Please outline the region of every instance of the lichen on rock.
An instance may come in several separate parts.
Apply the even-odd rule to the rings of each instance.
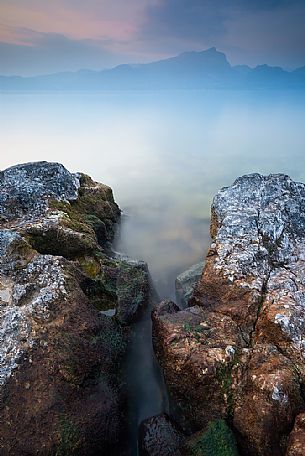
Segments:
[[[103,454],[118,453],[126,426],[123,410],[125,400],[119,375],[121,362],[126,349],[128,329],[123,328],[117,318],[110,318],[100,313],[101,308],[118,307],[119,296],[118,277],[132,269],[128,263],[109,256],[109,247],[120,217],[120,211],[113,198],[111,189],[83,174],[72,174],[58,163],[39,162],[18,165],[1,172],[0,179],[0,405],[0,440],[1,454],[13,456],[23,454]],[[125,298],[125,307],[135,308],[133,300],[140,299],[134,294]],[[131,311],[129,322],[134,317]]]
[[[184,417],[195,431],[213,419],[227,419],[237,431],[239,446],[247,455],[264,456],[285,454],[286,441],[296,415],[304,409],[303,388],[305,377],[304,339],[305,335],[304,317],[305,299],[305,185],[294,181],[282,174],[266,176],[253,174],[237,179],[231,187],[224,188],[215,196],[212,206],[211,229],[212,240],[203,273],[189,302],[189,308],[183,311],[173,310],[164,311],[164,304],[159,305],[153,312],[155,350],[164,369],[167,384]],[[200,327],[205,328],[204,332],[196,331]]]

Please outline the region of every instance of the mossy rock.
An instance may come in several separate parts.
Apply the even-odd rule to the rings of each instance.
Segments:
[[[188,456],[239,456],[234,435],[224,420],[215,420],[210,422],[204,432],[198,433],[189,439],[186,446]]]
[[[100,317],[103,327],[100,331],[96,332],[90,339],[91,351],[97,350],[101,355],[101,368],[99,372],[99,378],[107,378],[110,383],[112,383],[114,378],[118,380],[120,377],[121,362],[126,353],[130,333],[128,328],[123,327],[118,321],[101,314]]]
[[[101,262],[94,256],[84,256],[77,259],[78,264],[82,271],[88,276],[92,279],[96,279],[99,275],[101,272]]]
[[[98,247],[94,233],[86,233],[75,231],[71,229],[66,229],[60,226],[55,227],[32,227],[28,229],[25,236],[30,245],[41,254],[46,254],[62,256],[70,260],[80,256],[92,254]]]
[[[62,222],[67,227],[79,232],[90,234],[95,233],[100,244],[111,241],[114,235],[114,224],[119,221],[120,211],[114,200],[111,188],[101,184],[96,184],[89,176],[81,175],[81,186],[79,190],[79,196],[77,200],[69,202],[54,200],[49,200],[49,209],[52,211],[60,211],[66,215]]]
[[[149,275],[145,265],[132,265],[124,264],[120,270],[117,281],[117,297],[118,301],[117,318],[122,323],[130,323],[136,319],[144,308],[148,301],[149,297],[149,291],[150,287],[149,282]]]
[[[98,278],[93,279],[88,275],[81,283],[81,287],[84,292],[89,299],[91,304],[99,311],[105,311],[111,309],[117,308],[117,298],[115,290],[112,291],[107,285],[105,285],[104,281]]]
[[[59,419],[59,426],[60,442],[58,448],[56,452],[56,456],[69,456],[79,449],[81,441],[80,434],[78,427],[65,415],[61,415]]]

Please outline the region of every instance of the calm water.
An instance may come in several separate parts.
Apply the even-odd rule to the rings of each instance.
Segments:
[[[172,92],[72,93],[0,94],[0,128],[1,146],[0,169],[22,162],[38,160],[59,161],[72,171],[82,171],[112,187],[117,201],[124,212],[120,235],[116,248],[132,256],[147,261],[160,297],[174,297],[174,278],[181,272],[204,256],[209,243],[209,219],[211,199],[219,188],[231,184],[239,175],[255,172],[268,174],[282,172],[296,180],[305,181],[305,93],[201,91]],[[152,355],[150,321],[146,319],[135,326],[135,334],[129,357],[130,399],[132,403],[132,422],[136,424],[144,418],[164,409],[164,391],[161,378]],[[136,429],[133,427],[133,454],[136,454]]]
[[[160,295],[174,297],[173,278],[188,266],[198,261],[205,253],[209,240],[208,228],[211,198],[219,188],[230,184],[239,175],[252,172],[271,173],[283,172],[298,180],[305,180],[305,93],[202,91],[169,92],[73,93],[0,94],[0,122],[1,146],[0,169],[21,162],[39,160],[60,161],[73,171],[84,171],[113,188],[116,199],[125,214],[118,248],[131,255],[147,261]]]

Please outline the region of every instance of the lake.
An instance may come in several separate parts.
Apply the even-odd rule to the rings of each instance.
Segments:
[[[117,201],[124,212],[120,239],[115,247],[130,255],[148,261],[159,295],[174,298],[174,280],[177,274],[204,257],[209,243],[209,219],[211,199],[220,187],[230,185],[239,175],[255,172],[268,174],[283,172],[298,180],[305,180],[305,92],[291,92],[205,91],[112,92],[62,93],[1,93],[0,98],[1,170],[16,163],[39,160],[59,161],[72,171],[82,171],[111,186]]]

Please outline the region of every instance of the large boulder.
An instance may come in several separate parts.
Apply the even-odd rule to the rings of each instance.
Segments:
[[[124,412],[125,400],[118,372],[127,342],[127,331],[118,319],[103,314],[112,308],[114,314],[118,311],[122,293],[122,275],[126,283],[128,276],[132,285],[134,266],[122,260],[109,257],[108,252],[120,211],[113,198],[111,189],[82,174],[70,174],[61,164],[40,162],[16,166],[2,172],[0,176],[0,432],[1,455],[69,455],[120,454],[126,426]],[[142,302],[143,296],[138,297],[135,290],[124,299],[124,308],[128,308],[128,298],[132,310],[128,314],[128,323],[138,309],[133,301]]]
[[[153,312],[155,350],[164,370],[166,380],[173,398],[179,405],[182,415],[195,431],[205,426],[209,420],[226,419],[233,424],[242,451],[248,455],[264,456],[285,454],[287,438],[297,414],[304,409],[302,390],[305,379],[305,332],[304,317],[305,295],[304,265],[305,257],[305,184],[293,182],[287,175],[262,176],[256,173],[237,179],[233,185],[220,191],[213,200],[211,226],[212,243],[206,259],[205,268],[190,300],[188,309],[180,311],[173,305],[161,303]]]

